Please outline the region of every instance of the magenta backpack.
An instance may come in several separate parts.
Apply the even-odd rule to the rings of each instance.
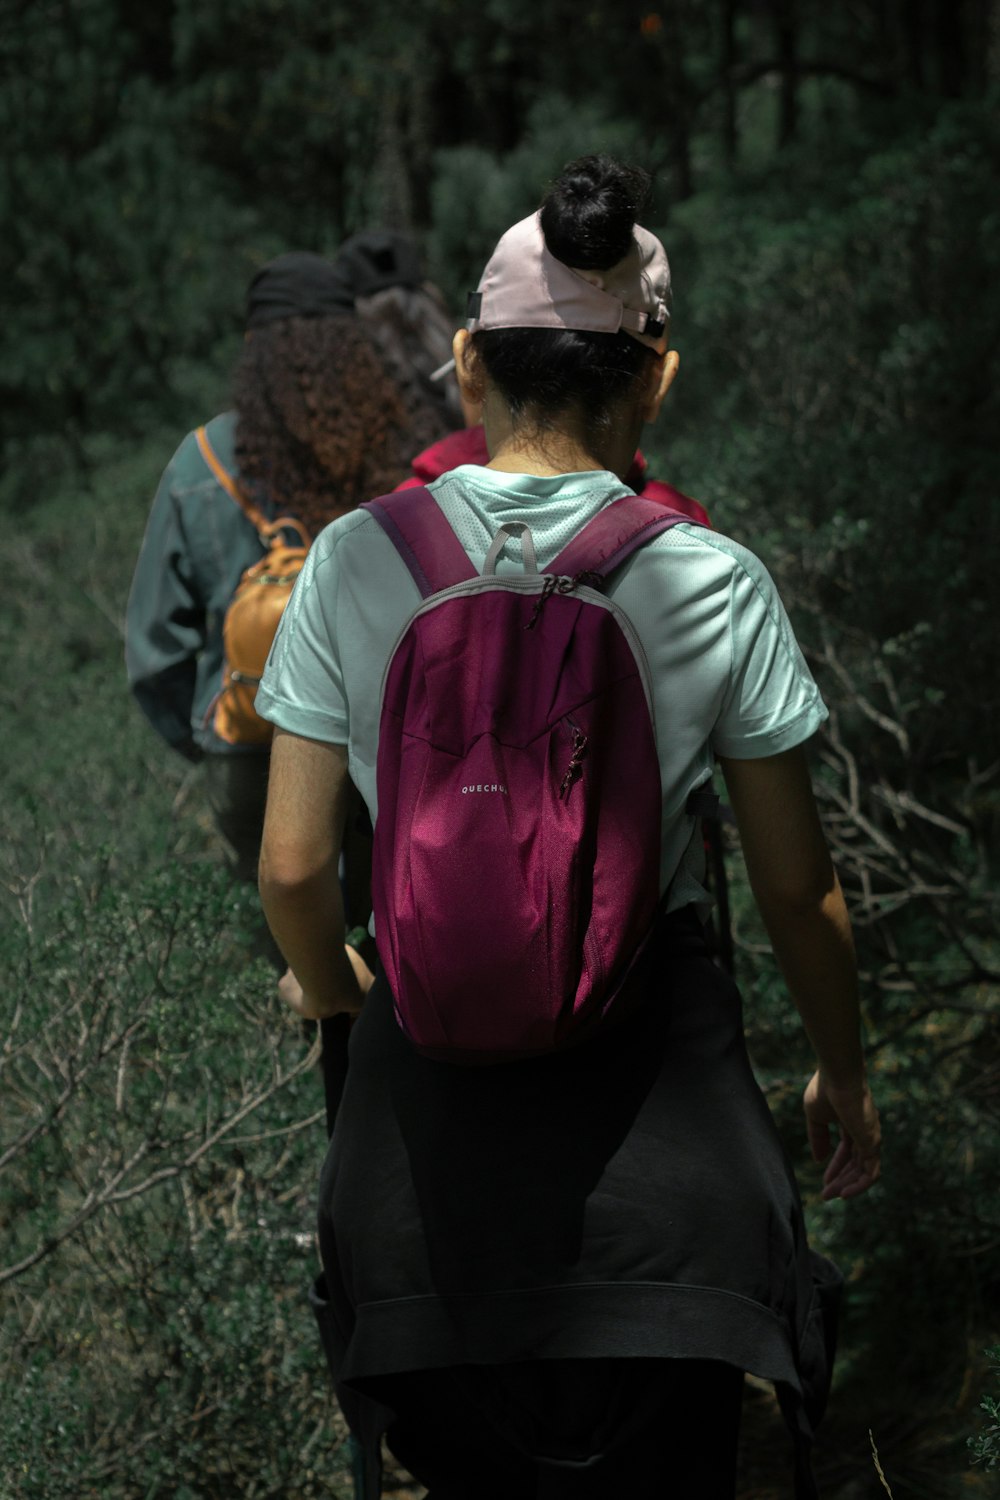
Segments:
[[[635,628],[601,589],[606,578],[645,542],[688,517],[636,496],[623,496],[597,514],[540,575],[528,526],[510,521],[496,535],[480,577],[429,490],[413,487],[367,504],[409,567],[423,600],[400,634],[384,675],[378,748],[373,894],[379,953],[392,990],[399,1024],[417,1049],[432,1059],[486,1064],[547,1052],[589,1037],[614,1007],[627,972],[651,931],[660,905],[661,788],[648,667]],[[507,537],[520,533],[525,572],[495,575],[496,561]]]

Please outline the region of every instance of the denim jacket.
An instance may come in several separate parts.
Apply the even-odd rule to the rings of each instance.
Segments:
[[[233,746],[217,738],[211,727],[211,707],[221,686],[223,655],[222,629],[225,612],[244,571],[259,561],[266,551],[252,523],[212,475],[198,449],[194,433],[188,433],[173,456],[157,489],[136,567],[126,613],[126,666],[130,688],[150,723],[171,746],[189,758],[197,759],[201,753],[260,753],[260,747]],[[234,473],[235,413],[229,412],[207,423],[208,438],[224,468]]]

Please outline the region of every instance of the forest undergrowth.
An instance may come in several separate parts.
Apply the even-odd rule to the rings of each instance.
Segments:
[[[181,435],[227,405],[243,287],[256,266],[283,248],[327,252],[361,223],[387,221],[415,232],[453,309],[504,226],[533,209],[543,182],[575,154],[605,148],[646,163],[658,181],[650,219],[671,254],[681,372],[649,450],[652,471],[705,502],[718,528],[750,546],[771,569],[832,714],[812,747],[815,787],[856,930],[869,1055],[885,1128],[884,1179],[861,1201],[823,1205],[802,1130],[800,1096],[812,1062],[748,894],[735,844],[728,852],[737,968],[754,1064],[801,1182],[812,1241],[845,1271],[847,1295],[834,1393],[816,1453],[823,1500],[954,1500],[995,1490],[1000,1460],[1000,664],[994,600],[1000,545],[996,498],[1000,301],[997,6],[678,4],[638,15],[607,0],[545,12],[565,27],[566,48],[542,45],[538,7],[500,0],[456,31],[452,7],[420,3],[360,30],[351,9],[250,5],[240,28],[221,4],[131,8],[91,1],[32,9],[0,38],[11,86],[0,97],[7,154],[0,190],[7,269],[0,286],[10,356],[0,371],[0,509],[6,522],[0,939],[0,1500],[349,1500],[348,1459],[305,1295],[317,1265],[312,1213],[325,1136],[315,1045],[280,1006],[258,944],[256,899],[225,878],[198,772],[160,746],[129,699],[122,668],[124,603],[152,492]],[[747,1386],[739,1500],[787,1500],[787,1443],[768,1388]]]

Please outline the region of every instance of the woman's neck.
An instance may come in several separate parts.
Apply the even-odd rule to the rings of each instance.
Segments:
[[[489,468],[503,472],[547,477],[565,473],[606,470],[623,477],[631,464],[638,434],[620,431],[589,433],[577,429],[569,423],[561,429],[513,428],[505,408],[490,411],[488,402],[483,416],[490,456]]]
[[[554,434],[552,442],[520,442],[511,440],[498,446],[493,452],[487,467],[503,472],[528,474],[544,477],[566,473],[606,469],[607,465],[601,458],[587,450],[583,445],[566,442]]]

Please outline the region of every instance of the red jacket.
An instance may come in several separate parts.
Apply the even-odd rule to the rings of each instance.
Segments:
[[[486,465],[489,459],[483,427],[478,425],[452,432],[416,456],[412,462],[413,474],[399,485],[398,489],[425,485],[462,464]],[[673,510],[684,512],[703,525],[711,526],[707,512],[698,502],[688,497],[668,483],[646,478],[647,462],[641,452],[637,451],[624,482],[636,492]]]

